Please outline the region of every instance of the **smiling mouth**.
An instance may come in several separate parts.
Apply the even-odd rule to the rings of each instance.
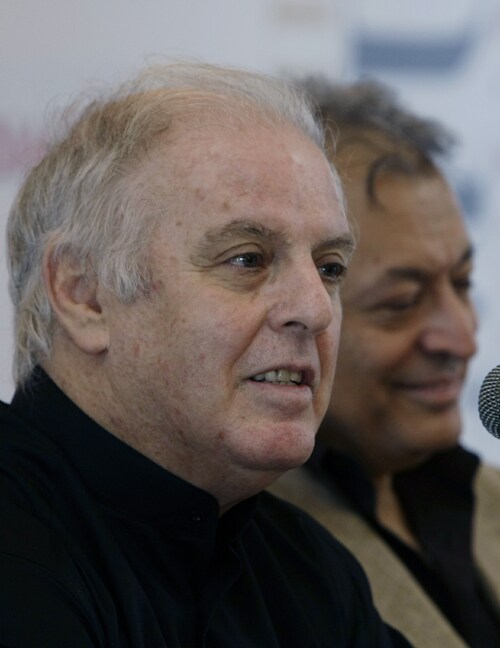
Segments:
[[[403,384],[399,387],[419,400],[428,404],[441,405],[455,405],[459,398],[463,387],[463,382],[461,378],[458,377],[454,378],[432,381],[427,383]]]
[[[250,379],[257,382],[265,382],[273,384],[288,386],[297,386],[302,384],[303,380],[303,376],[301,371],[290,371],[286,369],[279,369],[255,375]]]

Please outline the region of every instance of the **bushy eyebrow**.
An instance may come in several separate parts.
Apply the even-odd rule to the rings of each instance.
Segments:
[[[315,248],[315,252],[319,252],[320,253],[324,251],[326,252],[333,249],[337,250],[341,250],[345,252],[348,256],[351,256],[355,249],[356,245],[354,237],[350,233],[346,233],[340,235],[337,237],[325,241]]]
[[[268,241],[286,243],[286,238],[284,234],[271,229],[260,223],[249,221],[234,220],[224,225],[210,229],[205,234],[201,242],[201,247],[205,244],[212,244],[238,237],[239,236],[244,237],[251,236],[263,240]]]
[[[287,245],[287,238],[286,233],[271,229],[262,224],[250,220],[248,221],[235,220],[222,226],[211,229],[206,232],[198,247],[201,252],[208,246],[238,237],[246,237],[250,236],[259,240],[276,244]],[[343,233],[337,237],[323,241],[315,248],[316,252],[334,248],[344,250],[350,255],[355,247],[354,237],[349,233]]]
[[[390,268],[387,273],[389,277],[396,279],[413,281],[418,282],[422,282],[426,280],[430,273],[420,268],[410,267],[398,267],[394,268]],[[474,249],[472,245],[469,245],[460,257],[454,267],[454,269],[458,269],[465,264],[471,261],[474,256]]]

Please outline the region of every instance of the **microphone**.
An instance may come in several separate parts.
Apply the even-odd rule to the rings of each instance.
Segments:
[[[479,394],[479,415],[482,423],[489,433],[500,439],[500,364],[489,372],[483,382]]]

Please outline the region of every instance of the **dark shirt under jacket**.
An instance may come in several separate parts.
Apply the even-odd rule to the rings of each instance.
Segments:
[[[340,490],[398,556],[470,646],[480,648],[500,648],[500,630],[479,585],[472,555],[472,530],[474,503],[473,482],[479,463],[477,456],[459,446],[445,452],[436,454],[429,460],[416,468],[394,475],[394,486],[411,529],[421,544],[425,558],[403,542],[378,522],[375,515],[375,492],[371,481],[356,460],[317,444],[314,453],[306,465],[327,485]]]
[[[41,371],[25,393],[17,392],[11,405],[0,407],[0,644],[13,648],[188,648],[193,647],[236,648],[377,647],[409,645],[402,637],[384,625],[373,607],[364,574],[349,553],[307,515],[266,493],[243,502],[219,518],[216,500],[209,494],[172,475],[101,428],[74,405]]]

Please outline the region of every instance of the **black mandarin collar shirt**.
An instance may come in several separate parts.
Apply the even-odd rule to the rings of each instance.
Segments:
[[[17,391],[11,403],[11,411],[23,418],[36,421],[37,426],[45,432],[68,458],[70,464],[75,467],[89,491],[102,504],[140,523],[150,524],[166,532],[172,531],[176,534],[194,535],[202,546],[212,547],[219,520],[218,503],[213,496],[162,468],[134,449],[103,429],[70,401],[42,371],[38,370],[35,378],[36,384],[30,387],[28,393]],[[232,509],[224,518],[225,533],[236,537],[251,517],[257,503],[257,498],[252,498],[241,505]]]
[[[160,535],[172,541],[172,562],[193,591],[201,590],[213,557],[217,533],[224,543],[235,541],[251,518],[257,504],[257,497],[252,498],[231,509],[220,520],[218,503],[212,495],[165,470],[131,447],[103,429],[72,403],[41,370],[37,371],[28,396],[19,390],[14,396],[11,406],[14,413],[37,422],[66,456],[69,463],[75,468],[92,497],[115,515],[127,520],[129,524],[141,525],[157,530]]]
[[[0,646],[31,648],[287,648],[323,647],[380,648],[409,645],[400,635],[383,624],[373,607],[364,574],[348,552],[306,514],[265,492],[239,504],[220,517],[214,497],[166,471],[101,428],[74,405],[43,372],[38,370],[26,391],[18,391],[10,406],[0,405]]]
[[[473,482],[480,462],[476,455],[459,446],[445,452],[439,453],[415,468],[394,475],[393,486],[400,501],[410,527],[422,546],[423,554],[419,554],[378,522],[375,511],[376,497],[372,482],[359,463],[351,457],[328,449],[318,442],[307,466],[327,485],[339,490],[399,557],[469,645],[479,648],[500,647],[500,630],[480,588],[472,554],[472,531],[474,504]],[[322,425],[331,425],[326,419]]]

